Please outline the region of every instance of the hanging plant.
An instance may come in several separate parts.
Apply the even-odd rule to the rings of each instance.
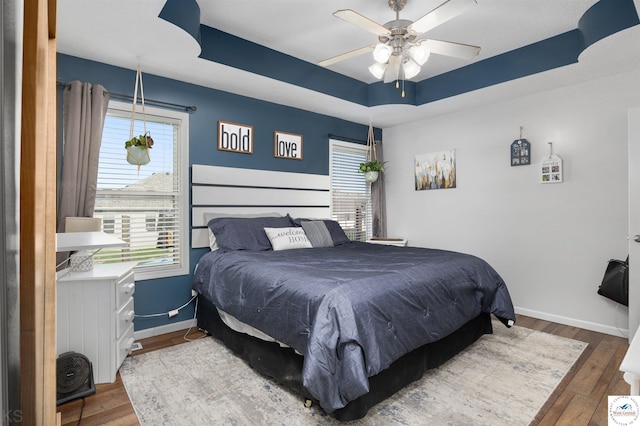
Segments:
[[[127,155],[126,159],[129,164],[136,165],[139,171],[140,166],[148,164],[150,161],[149,151],[152,147],[154,142],[146,128],[146,119],[142,78],[140,64],[138,64],[132,107],[132,114],[130,128],[130,139],[125,142],[125,148],[127,151]],[[133,136],[138,90],[138,83],[140,87],[142,112],[143,116],[144,134],[137,136]]]
[[[138,137],[133,137],[129,140],[125,142],[125,148],[127,149],[131,147],[138,147],[143,149],[152,148],[154,142],[148,131],[146,134],[137,136]]]
[[[127,162],[130,164],[139,166],[148,164],[150,162],[150,158],[148,150],[152,148],[154,142],[148,132],[146,134],[131,138],[131,139],[125,142],[125,148],[127,151]]]
[[[374,136],[373,131],[372,122],[370,119],[367,142],[367,147],[366,162],[360,163],[358,172],[363,173],[366,181],[372,183],[378,179],[379,173],[384,172],[384,164],[377,159],[374,141]]]
[[[379,160],[372,160],[374,161],[369,161],[362,163],[360,163],[359,169],[358,171],[362,173],[370,172],[374,171],[375,172],[384,172],[383,162],[382,164]]]

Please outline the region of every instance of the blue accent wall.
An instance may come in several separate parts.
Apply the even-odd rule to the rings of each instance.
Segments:
[[[329,171],[329,134],[365,142],[369,126],[303,110],[246,97],[149,74],[143,74],[145,98],[184,105],[194,105],[198,110],[189,114],[189,164],[200,164],[328,175]],[[66,82],[76,80],[103,85],[110,93],[133,94],[136,71],[112,66],[67,55],[58,54],[57,81]],[[137,314],[150,314],[167,312],[180,306],[190,298],[191,275],[137,282],[135,296],[135,309]],[[218,119],[254,126],[254,155],[217,151],[217,123]],[[303,135],[303,160],[275,159],[273,151],[273,135],[274,129]],[[179,315],[170,319],[166,316],[149,319],[139,317],[135,321],[135,330],[140,330],[186,320],[194,317],[193,305],[181,311]],[[190,255],[191,272],[206,249],[192,249]],[[382,138],[382,129],[375,129],[376,140]],[[59,109],[58,128],[62,130],[62,114]],[[58,145],[62,144],[60,131]]]

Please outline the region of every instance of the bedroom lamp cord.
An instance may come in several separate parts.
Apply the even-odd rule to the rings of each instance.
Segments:
[[[193,327],[194,326],[190,326],[186,331],[183,337],[184,340],[189,342],[204,338],[208,336],[208,334],[205,330],[199,329],[202,333],[203,334],[199,336],[194,338],[189,338],[187,337]],[[198,308],[198,299],[196,298],[194,313],[193,320],[197,320],[196,319]]]
[[[164,316],[175,316],[170,314],[173,312],[178,311],[178,312],[190,304],[197,296],[192,296],[191,299],[181,306],[175,309],[168,312],[159,313],[153,314],[149,314],[141,315],[135,314],[134,317],[137,318],[148,318]]]
[[[136,314],[133,316],[136,318],[149,318],[165,316],[169,316],[169,317],[177,315],[177,313],[188,305],[195,300],[195,304],[194,313],[193,319],[195,320],[197,315],[198,305],[197,295],[191,297],[188,301],[181,306],[175,309],[168,312],[161,313],[140,315]],[[208,336],[207,332],[203,330],[203,335],[196,338],[192,339],[187,338],[187,336],[193,327],[194,326],[190,326],[183,337],[187,341],[191,341],[199,339]],[[173,311],[176,315],[170,315]]]
[[[80,426],[83,414],[83,413],[86,403],[85,397],[82,397],[82,405],[80,410],[80,414],[78,419],[77,426]]]

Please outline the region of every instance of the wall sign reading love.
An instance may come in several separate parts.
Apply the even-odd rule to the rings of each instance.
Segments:
[[[277,158],[281,158],[302,160],[302,135],[278,131],[274,131],[274,156]]]

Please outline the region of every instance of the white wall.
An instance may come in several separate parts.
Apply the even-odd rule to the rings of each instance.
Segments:
[[[627,144],[627,109],[640,104],[638,72],[623,74],[445,115],[384,130],[383,137],[385,147],[388,226],[389,237],[407,237],[410,245],[454,250],[474,254],[487,260],[505,279],[518,313],[594,330],[625,336],[628,329],[628,309],[595,294],[609,258],[626,258],[627,252],[628,197]],[[414,190],[413,155],[439,151],[455,148],[457,159],[457,189],[418,191]],[[540,184],[537,163],[548,154],[548,141],[553,142],[553,152],[564,159],[564,183]],[[532,166],[510,167],[510,145],[519,135],[519,126],[524,127],[524,136],[532,145]]]

